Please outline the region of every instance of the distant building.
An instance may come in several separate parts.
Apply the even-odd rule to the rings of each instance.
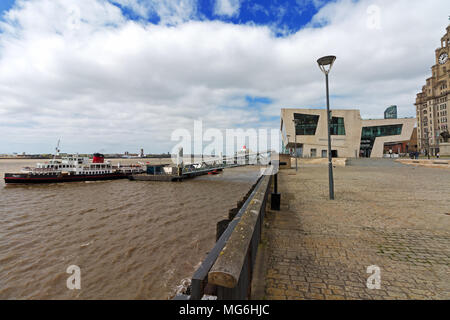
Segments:
[[[416,151],[416,143],[412,140],[414,136],[414,129],[416,122],[415,118],[365,120],[361,119],[360,110],[331,110],[331,151],[333,157],[383,157],[387,146],[394,154],[405,153]],[[315,158],[319,157],[326,158],[328,150],[327,115],[325,109],[281,109],[282,150],[294,154],[296,149],[299,157]],[[294,126],[294,118],[298,124]]]
[[[144,149],[142,148],[141,147],[139,157],[143,158],[145,156],[144,153]]]
[[[418,144],[421,151],[429,150],[431,155],[435,155],[439,150],[439,144],[444,141],[440,134],[449,130],[449,124],[448,117],[450,93],[449,89],[450,83],[450,25],[446,29],[446,33],[441,39],[441,46],[435,50],[435,63],[431,68],[432,72],[432,76],[426,80],[426,84],[422,87],[422,91],[417,94],[415,103],[418,123]]]
[[[397,119],[397,107],[396,105],[392,105],[385,110],[384,115],[384,119]]]

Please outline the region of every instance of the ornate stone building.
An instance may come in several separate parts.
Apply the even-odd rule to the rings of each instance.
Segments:
[[[416,106],[418,129],[418,144],[421,151],[428,150],[433,155],[437,153],[439,149],[439,145],[442,141],[441,133],[449,130],[449,124],[448,120],[450,115],[448,113],[450,110],[449,104],[450,94],[449,88],[450,84],[450,63],[449,59],[450,51],[450,24],[446,29],[446,33],[441,39],[441,46],[435,50],[435,56],[436,62],[432,68],[432,76],[426,80],[426,84],[422,88],[422,92],[417,94],[415,106]]]

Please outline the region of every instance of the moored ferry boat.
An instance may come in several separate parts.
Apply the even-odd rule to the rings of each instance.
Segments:
[[[53,159],[44,163],[37,163],[36,168],[24,167],[20,173],[5,173],[4,179],[5,183],[50,183],[63,182],[86,181],[109,180],[127,178],[127,175],[141,173],[145,171],[143,167],[139,165],[119,166],[113,167],[110,161],[105,161],[102,154],[96,153],[93,158],[92,163],[88,157],[80,157],[77,155],[66,157],[59,159]]]

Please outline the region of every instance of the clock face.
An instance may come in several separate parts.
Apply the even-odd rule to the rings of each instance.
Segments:
[[[439,64],[445,64],[447,62],[448,58],[448,54],[446,53],[442,53],[439,57]]]

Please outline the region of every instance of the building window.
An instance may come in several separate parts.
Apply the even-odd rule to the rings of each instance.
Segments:
[[[319,119],[319,115],[313,115],[294,113],[294,118],[296,121],[295,127],[296,135],[315,135]]]
[[[402,124],[397,124],[399,125],[386,125],[382,126],[364,127],[362,129],[362,137],[369,138],[374,138],[383,136],[400,135],[402,130]]]
[[[317,155],[317,149],[311,149],[311,158],[315,158]]]
[[[402,131],[402,123],[397,125],[388,125],[380,126],[364,127],[362,128],[360,152],[365,157],[370,157],[371,152],[376,138],[379,137],[385,136],[400,135]]]
[[[330,134],[333,135],[345,135],[346,133],[345,134],[344,118],[342,117],[332,117],[330,125]]]

